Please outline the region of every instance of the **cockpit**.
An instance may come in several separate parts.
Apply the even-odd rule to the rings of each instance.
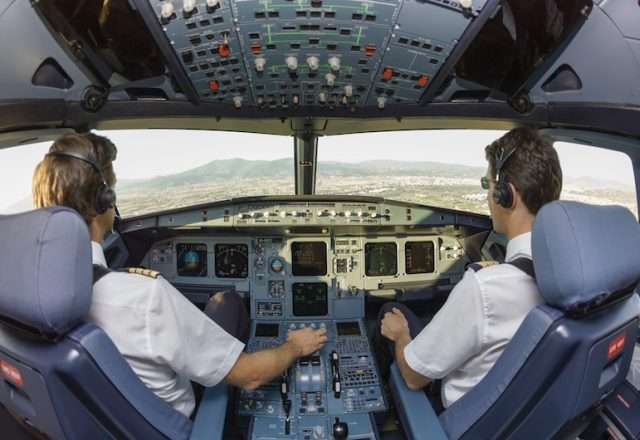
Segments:
[[[640,165],[640,131],[636,122],[640,105],[640,7],[626,1],[396,0],[224,0],[0,1],[0,124],[0,186],[6,189],[0,199],[0,425],[13,438],[79,439],[83,438],[264,440],[529,439],[627,439],[640,434],[640,350],[637,346],[640,306],[636,286],[640,279],[638,204]],[[87,315],[99,279],[115,274],[165,282],[187,304],[205,313],[220,292],[237,297],[249,320],[242,353],[253,354],[283,346],[300,329],[323,330],[322,348],[297,357],[277,375],[256,387],[236,387],[221,378],[210,384],[193,383],[195,409],[186,415],[175,410],[132,369],[137,357],[123,349]],[[451,371],[414,386],[406,346],[399,355],[381,327],[393,303],[415,315],[408,328],[441,325],[456,287],[496,266],[539,293],[509,334],[490,349],[484,342],[494,336],[482,334],[476,343],[489,353],[492,365],[454,401],[434,402]],[[63,206],[33,206],[31,192],[34,169],[61,136],[90,133],[108,137],[117,147],[116,184],[118,218],[99,246],[106,264],[101,274],[91,265],[92,230],[74,210]],[[514,152],[484,150],[515,128],[526,128],[557,153],[562,193],[527,217],[529,227],[514,233],[495,212],[531,203],[520,197],[521,182],[503,179],[501,172]],[[461,343],[443,331],[434,358],[450,358]],[[475,318],[468,307],[446,322],[453,335]],[[485,321],[503,319],[488,302],[477,303]],[[509,247],[511,238],[530,233],[525,254]],[[478,301],[485,301],[484,284],[478,283]],[[553,165],[549,159],[537,174],[547,173]],[[90,163],[108,186],[99,166]],[[513,263],[524,255],[528,266]]]

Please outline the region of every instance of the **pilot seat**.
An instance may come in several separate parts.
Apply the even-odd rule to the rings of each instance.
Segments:
[[[155,395],[141,382],[106,334],[94,324],[83,321],[90,308],[92,289],[92,258],[88,231],[83,219],[74,211],[61,206],[8,216],[0,216],[0,403],[34,434],[42,434],[51,439],[83,439],[106,438],[131,439],[218,439],[222,437],[227,399],[226,386],[220,385],[206,390],[194,422],[185,417]]]
[[[640,278],[640,224],[626,208],[614,206],[599,207],[573,202],[553,202],[542,208],[535,221],[532,233],[532,255],[538,287],[545,302],[530,312],[492,369],[475,387],[437,417],[424,393],[408,389],[396,365],[392,365],[390,385],[403,428],[409,439],[529,439],[576,438],[600,409],[605,398],[625,381],[636,339],[640,309],[640,299],[633,293]]]

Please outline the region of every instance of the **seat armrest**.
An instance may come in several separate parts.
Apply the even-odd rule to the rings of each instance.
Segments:
[[[617,387],[612,394],[605,399],[603,411],[606,416],[605,421],[609,426],[609,421],[614,422],[614,427],[609,428],[616,429],[623,434],[624,438],[638,438],[640,435],[640,392],[633,387],[632,385],[625,381],[624,383]]]
[[[430,440],[447,440],[448,438],[439,421],[439,419],[432,407],[428,399],[423,391],[413,391],[408,388],[396,364],[392,363],[389,384],[390,384],[391,392],[395,402],[398,416],[409,440],[427,439]]]
[[[221,383],[213,387],[206,388],[198,409],[189,440],[221,440],[223,435],[228,397],[228,385]]]

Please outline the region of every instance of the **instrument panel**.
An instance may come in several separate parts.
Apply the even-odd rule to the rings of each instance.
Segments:
[[[158,271],[191,299],[202,303],[209,299],[200,292],[230,288],[250,294],[253,318],[275,319],[305,317],[332,317],[336,307],[335,302],[355,296],[367,294],[386,297],[407,289],[428,289],[434,294],[448,291],[461,279],[469,259],[459,238],[441,234],[373,236],[369,235],[329,236],[237,235],[192,235],[184,234],[155,243],[142,261],[142,265]]]

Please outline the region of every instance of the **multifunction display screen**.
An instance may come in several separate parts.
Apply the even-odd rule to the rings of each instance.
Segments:
[[[206,244],[196,243],[179,243],[176,245],[177,261],[177,270],[178,276],[205,277],[207,276],[207,248]]]
[[[248,274],[248,246],[245,244],[215,244],[215,269],[216,277],[221,278],[247,278]]]
[[[405,245],[405,252],[406,274],[414,274],[433,273],[435,270],[435,249],[434,242],[430,241],[424,241],[420,242],[407,242]]]
[[[336,324],[338,336],[360,336],[361,334],[359,325],[357,321],[353,321],[349,322],[339,322]]]
[[[260,323],[256,325],[255,332],[255,337],[278,337],[279,333],[279,324],[264,323]]]
[[[294,276],[319,276],[326,275],[327,271],[327,252],[326,243],[322,242],[294,242],[291,247],[292,251],[292,272]]]
[[[326,283],[294,283],[292,286],[292,294],[293,316],[326,316],[328,313],[328,291]]]
[[[367,276],[392,276],[397,274],[397,247],[395,243],[391,242],[386,243],[367,243],[365,246],[365,272]]]

